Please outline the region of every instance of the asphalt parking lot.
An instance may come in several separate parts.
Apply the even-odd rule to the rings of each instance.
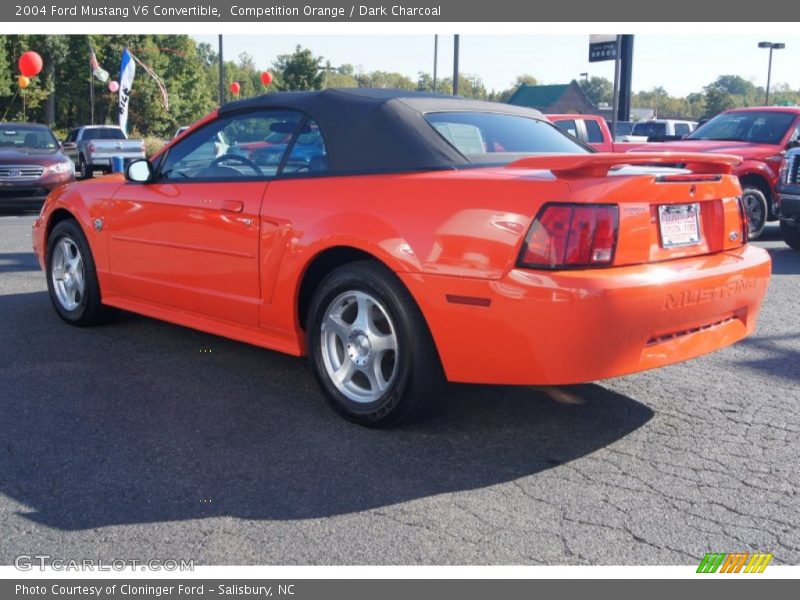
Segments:
[[[573,402],[558,402],[534,389],[450,385],[427,421],[401,430],[371,431],[345,422],[329,411],[304,361],[126,313],[110,326],[79,330],[63,324],[51,309],[43,276],[30,249],[31,216],[0,216],[0,564],[11,564],[16,555],[42,553],[67,559],[193,559],[199,564],[697,564],[706,552],[773,551],[775,563],[800,564],[800,254],[782,244],[773,225],[760,243],[772,254],[774,274],[756,335],[738,345],[691,362],[651,372],[569,389]]]

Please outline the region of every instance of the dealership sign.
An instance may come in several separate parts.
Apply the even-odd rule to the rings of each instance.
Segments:
[[[589,46],[589,62],[596,62],[610,60],[615,60],[617,57],[617,35],[590,35]]]

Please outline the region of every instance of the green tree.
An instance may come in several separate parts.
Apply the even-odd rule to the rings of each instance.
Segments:
[[[433,89],[433,79],[432,74],[425,72],[419,72],[416,86],[416,90],[420,91],[441,93],[444,94],[452,94],[452,79],[445,80],[441,77],[437,78],[436,89]]]
[[[727,90],[719,86],[712,84],[705,88],[705,109],[704,118],[710,118],[715,116],[721,112],[736,107],[737,103],[736,98]]]
[[[591,101],[596,105],[603,103],[611,104],[613,99],[613,83],[605,77],[593,76],[587,81],[582,79],[579,83]]]
[[[734,96],[740,96],[755,99],[758,89],[753,83],[737,75],[722,75],[715,80],[712,85],[716,86]]]
[[[516,77],[511,87],[508,88],[499,92],[493,91],[489,99],[502,102],[507,102],[510,97],[516,92],[518,88],[524,85],[527,86],[533,86],[540,85],[541,81],[533,75],[526,73],[524,73]]]
[[[8,39],[10,36],[4,35],[0,35],[0,97],[13,95],[13,83],[11,62],[7,50]]]
[[[291,55],[280,55],[273,64],[274,71],[280,75],[278,85],[280,90],[294,91],[317,90],[322,89],[324,82],[324,73],[319,69],[323,59],[314,55],[310,49],[304,49],[299,44]]]
[[[512,87],[515,88],[524,85],[533,86],[540,85],[540,80],[536,77],[528,73],[524,73],[517,76]]]
[[[490,95],[481,78],[476,75],[461,73],[459,76],[459,95],[470,98],[485,100],[489,99]],[[428,73],[420,72],[416,84],[409,87],[403,86],[404,89],[415,89],[419,91],[432,91],[433,85],[432,76]],[[452,77],[438,78],[435,92],[448,95],[453,94],[453,81]]]
[[[377,70],[365,74],[361,74],[357,76],[359,87],[380,88],[393,88],[411,90],[416,89],[416,84],[408,77],[402,74],[394,72],[388,72]]]
[[[352,65],[346,64],[339,67],[334,67],[330,61],[326,61],[323,70],[323,88],[337,88],[358,87],[358,81],[355,75],[355,70]]]

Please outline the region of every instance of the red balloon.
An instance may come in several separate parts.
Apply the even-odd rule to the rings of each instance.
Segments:
[[[43,69],[43,64],[42,57],[37,52],[29,51],[21,55],[18,61],[18,66],[22,75],[28,77],[36,76]]]
[[[230,84],[230,90],[234,95],[238,95],[240,93],[241,87],[239,83],[238,82],[234,82]]]
[[[264,86],[268,86],[272,83],[273,79],[273,77],[271,73],[267,71],[266,71],[261,74],[261,81]]]

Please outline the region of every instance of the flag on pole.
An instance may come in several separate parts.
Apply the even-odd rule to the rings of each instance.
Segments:
[[[95,53],[92,47],[90,45],[90,57],[89,61],[92,73],[96,79],[104,83],[109,79],[109,73],[101,67],[98,61]]]
[[[128,112],[130,96],[135,75],[136,65],[132,55],[126,47],[122,55],[119,79],[119,104],[118,108],[119,118],[119,127],[127,133]]]

